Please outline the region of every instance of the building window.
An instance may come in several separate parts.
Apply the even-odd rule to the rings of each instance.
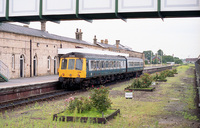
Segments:
[[[60,44],[60,48],[62,48],[62,44]]]
[[[13,53],[12,58],[12,70],[16,69],[15,68],[15,55]]]
[[[50,55],[47,59],[47,69],[50,70]]]

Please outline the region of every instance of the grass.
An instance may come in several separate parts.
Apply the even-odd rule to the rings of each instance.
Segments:
[[[125,99],[124,94],[124,89],[132,83],[132,80],[122,83],[118,84],[110,90],[112,104],[112,108],[120,109],[121,114],[114,119],[110,121],[106,124],[95,124],[75,122],[65,122],[53,121],[53,115],[62,111],[66,109],[65,99],[69,97],[62,98],[58,100],[50,102],[35,103],[34,105],[30,105],[25,107],[18,110],[2,113],[0,113],[0,127],[5,128],[13,128],[11,127],[20,128],[48,128],[46,127],[55,128],[69,127],[76,128],[105,128],[103,127],[112,128],[133,128],[158,128],[162,127],[166,128],[171,127],[191,127],[190,124],[194,123],[198,120],[197,116],[193,114],[193,110],[196,109],[194,100],[195,94],[193,84],[185,83],[182,78],[193,79],[193,75],[187,75],[186,71],[193,65],[185,65],[177,67],[178,74],[174,77],[167,78],[167,82],[156,85],[156,90],[153,92],[145,92],[135,91],[133,95],[133,99]],[[170,122],[172,117],[176,120],[179,120],[174,124]],[[80,95],[74,95],[78,97],[82,95],[88,96],[87,92]],[[118,94],[113,97],[112,95],[114,92]],[[95,112],[93,116],[96,116]],[[168,120],[170,123],[166,123]],[[164,123],[161,121],[164,120]],[[102,116],[101,114],[98,116]]]

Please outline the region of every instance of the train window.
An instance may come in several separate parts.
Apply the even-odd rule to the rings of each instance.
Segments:
[[[117,61],[117,68],[121,67],[119,65],[119,61]]]
[[[62,69],[66,69],[67,67],[67,59],[62,59],[61,68]]]
[[[82,70],[83,60],[81,59],[76,59],[76,70]]]
[[[121,61],[119,61],[119,68],[121,68]]]
[[[112,61],[109,61],[109,68],[112,68]]]
[[[104,68],[103,65],[103,61],[100,61],[100,67],[101,69]]]
[[[75,59],[69,59],[68,69],[74,70],[72,69],[74,69]]]
[[[115,69],[116,65],[116,61],[113,61],[113,66]]]
[[[94,68],[92,69],[96,70],[97,68],[96,61],[94,61],[93,66]]]
[[[91,61],[91,69],[93,70],[95,68],[94,63],[94,61]]]
[[[102,61],[102,65],[103,63],[102,67],[105,68],[106,68],[106,62],[104,61]]]
[[[114,61],[111,61],[111,68],[115,67],[114,66]]]
[[[100,68],[100,61],[96,61],[97,65],[96,63],[97,67],[97,70],[101,69]]]
[[[106,62],[106,68],[110,67],[109,66],[109,62],[107,60]]]

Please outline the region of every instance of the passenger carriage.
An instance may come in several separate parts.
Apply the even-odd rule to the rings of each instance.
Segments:
[[[85,53],[71,52],[73,53],[69,53],[62,56],[60,61],[59,76],[59,81],[62,82],[62,87],[66,88],[74,86],[79,86],[83,87],[90,86],[97,84],[104,84],[107,82],[118,80],[122,79],[127,78],[141,74],[143,70],[143,60],[138,58],[127,57],[121,56],[107,55],[91,54]]]

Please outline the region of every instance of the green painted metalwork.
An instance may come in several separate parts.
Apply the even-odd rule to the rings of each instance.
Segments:
[[[127,20],[121,16],[118,12],[118,8],[119,2],[118,0],[115,0],[115,13],[116,17],[121,19],[125,22],[127,22]]]
[[[43,8],[43,0],[40,0],[40,6],[39,15],[40,19],[43,19],[42,14],[43,9],[42,11]]]
[[[164,19],[161,13],[161,0],[159,0],[157,1],[158,7],[157,8],[159,17],[164,21]]]
[[[79,15],[79,0],[76,0],[76,16],[79,20],[80,19],[84,20],[91,23],[94,21],[84,18],[84,17]]]
[[[6,0],[6,20],[9,20],[9,0]]]
[[[50,18],[44,18],[43,15],[43,0],[40,0],[40,4],[39,7],[40,5],[39,13],[39,17],[41,20],[45,20],[50,21],[55,23],[60,24],[60,21],[57,21]]]

